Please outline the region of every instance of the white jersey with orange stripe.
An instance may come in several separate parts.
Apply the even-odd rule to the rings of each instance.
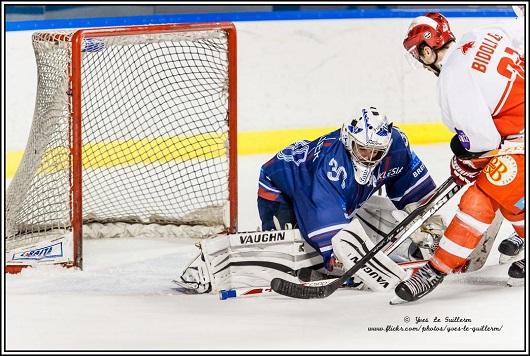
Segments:
[[[521,41],[520,34],[511,26],[499,26],[474,30],[466,34],[455,44],[451,46],[443,59],[438,84],[439,101],[442,113],[442,119],[449,129],[458,134],[461,142],[468,151],[479,152],[498,148],[503,137],[520,133],[524,128],[524,56],[518,51]]]

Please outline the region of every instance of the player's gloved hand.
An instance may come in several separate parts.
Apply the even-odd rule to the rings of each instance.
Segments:
[[[483,167],[477,167],[472,160],[467,160],[458,158],[455,154],[450,162],[450,169],[451,175],[456,184],[463,186],[470,183],[474,182],[480,173]]]
[[[450,171],[455,183],[461,186],[474,182],[480,173],[482,169],[486,166],[490,159],[488,158],[470,158],[474,154],[468,151],[463,145],[458,135],[455,135],[451,140],[450,147],[454,155],[450,162]]]
[[[280,230],[290,230],[294,228],[293,224],[291,223],[286,223],[282,226],[277,216],[274,215],[273,217],[273,221],[275,228],[275,230],[279,231]]]

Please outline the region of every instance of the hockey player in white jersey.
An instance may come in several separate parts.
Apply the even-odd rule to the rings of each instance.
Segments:
[[[461,268],[494,218],[497,209],[512,225],[516,234],[499,244],[500,253],[515,255],[520,251],[525,234],[524,227],[525,204],[524,193],[524,154],[513,154],[484,159],[468,159],[471,153],[478,153],[504,147],[515,147],[524,145],[524,86],[525,80],[523,44],[524,34],[522,24],[507,24],[474,30],[464,35],[457,41],[451,30],[447,20],[441,13],[428,13],[413,20],[403,44],[410,55],[438,77],[438,97],[444,123],[456,134],[450,143],[454,155],[450,163],[451,174],[456,182],[461,185],[469,184],[468,189],[461,198],[456,214],[446,230],[434,255],[426,265],[409,279],[399,284],[394,291],[400,298],[407,301],[417,300],[433,290],[443,279],[445,275]],[[525,264],[524,259],[511,265],[509,275],[515,278],[524,278]]]

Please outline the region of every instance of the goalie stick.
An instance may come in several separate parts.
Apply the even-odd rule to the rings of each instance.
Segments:
[[[412,212],[400,223],[378,242],[377,245],[339,278],[332,282],[323,286],[318,286],[314,287],[290,282],[279,278],[274,278],[271,282],[271,287],[273,291],[286,296],[303,299],[322,298],[327,297],[336,291],[343,283],[364,266],[365,263],[372,258],[390,242],[394,242],[402,236],[407,236],[416,230],[431,216],[457,193],[461,189],[450,176],[443,184],[438,187],[428,201],[421,205]]]
[[[219,291],[219,296],[220,300],[224,300],[232,298],[248,297],[255,296],[261,296],[259,295],[269,294],[275,292],[269,287],[249,287],[247,288],[240,288],[228,289]],[[329,280],[327,279],[318,280],[305,282],[304,281],[303,285],[308,286],[321,286],[327,284]],[[349,286],[346,283],[345,286]]]
[[[480,242],[468,258],[463,266],[459,269],[452,273],[468,273],[480,270],[485,264],[493,246],[495,240],[503,221],[503,217],[498,210],[494,219],[482,237]],[[247,288],[239,288],[219,291],[219,298],[223,300],[235,298],[254,296],[270,295],[274,291],[269,287],[251,287]],[[322,286],[334,282],[337,278],[331,277],[310,268],[302,268],[298,274],[298,278],[302,281],[304,286]],[[421,268],[428,260],[416,260],[397,263],[398,265],[406,270],[409,269],[415,270]],[[344,284],[348,287],[350,285]]]
[[[269,295],[274,292],[270,287],[245,287],[241,288],[226,289],[219,291],[219,296],[220,300],[225,300],[233,298],[248,297],[260,296],[265,295]],[[338,279],[336,278],[325,274],[311,269],[312,268],[302,268],[299,272],[298,277],[303,283],[306,286],[323,286]],[[420,260],[416,261],[409,261],[398,263],[403,269],[415,269],[419,268],[425,264],[427,260]],[[340,287],[344,287],[357,289],[362,282],[353,282],[349,280]]]

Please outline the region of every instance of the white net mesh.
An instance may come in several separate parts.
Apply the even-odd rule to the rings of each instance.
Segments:
[[[132,223],[142,227],[154,223],[165,225],[199,224],[209,226],[206,230],[199,228],[198,235],[223,230],[227,224],[224,217],[228,202],[228,176],[230,163],[228,159],[228,65],[226,33],[221,30],[163,33],[85,38],[82,45],[82,103],[83,223]],[[71,33],[35,33],[33,40],[38,70],[38,89],[34,117],[29,140],[21,164],[7,192],[7,242],[9,246],[18,245],[29,239],[55,232],[63,233],[71,228],[71,154],[70,89]]]

